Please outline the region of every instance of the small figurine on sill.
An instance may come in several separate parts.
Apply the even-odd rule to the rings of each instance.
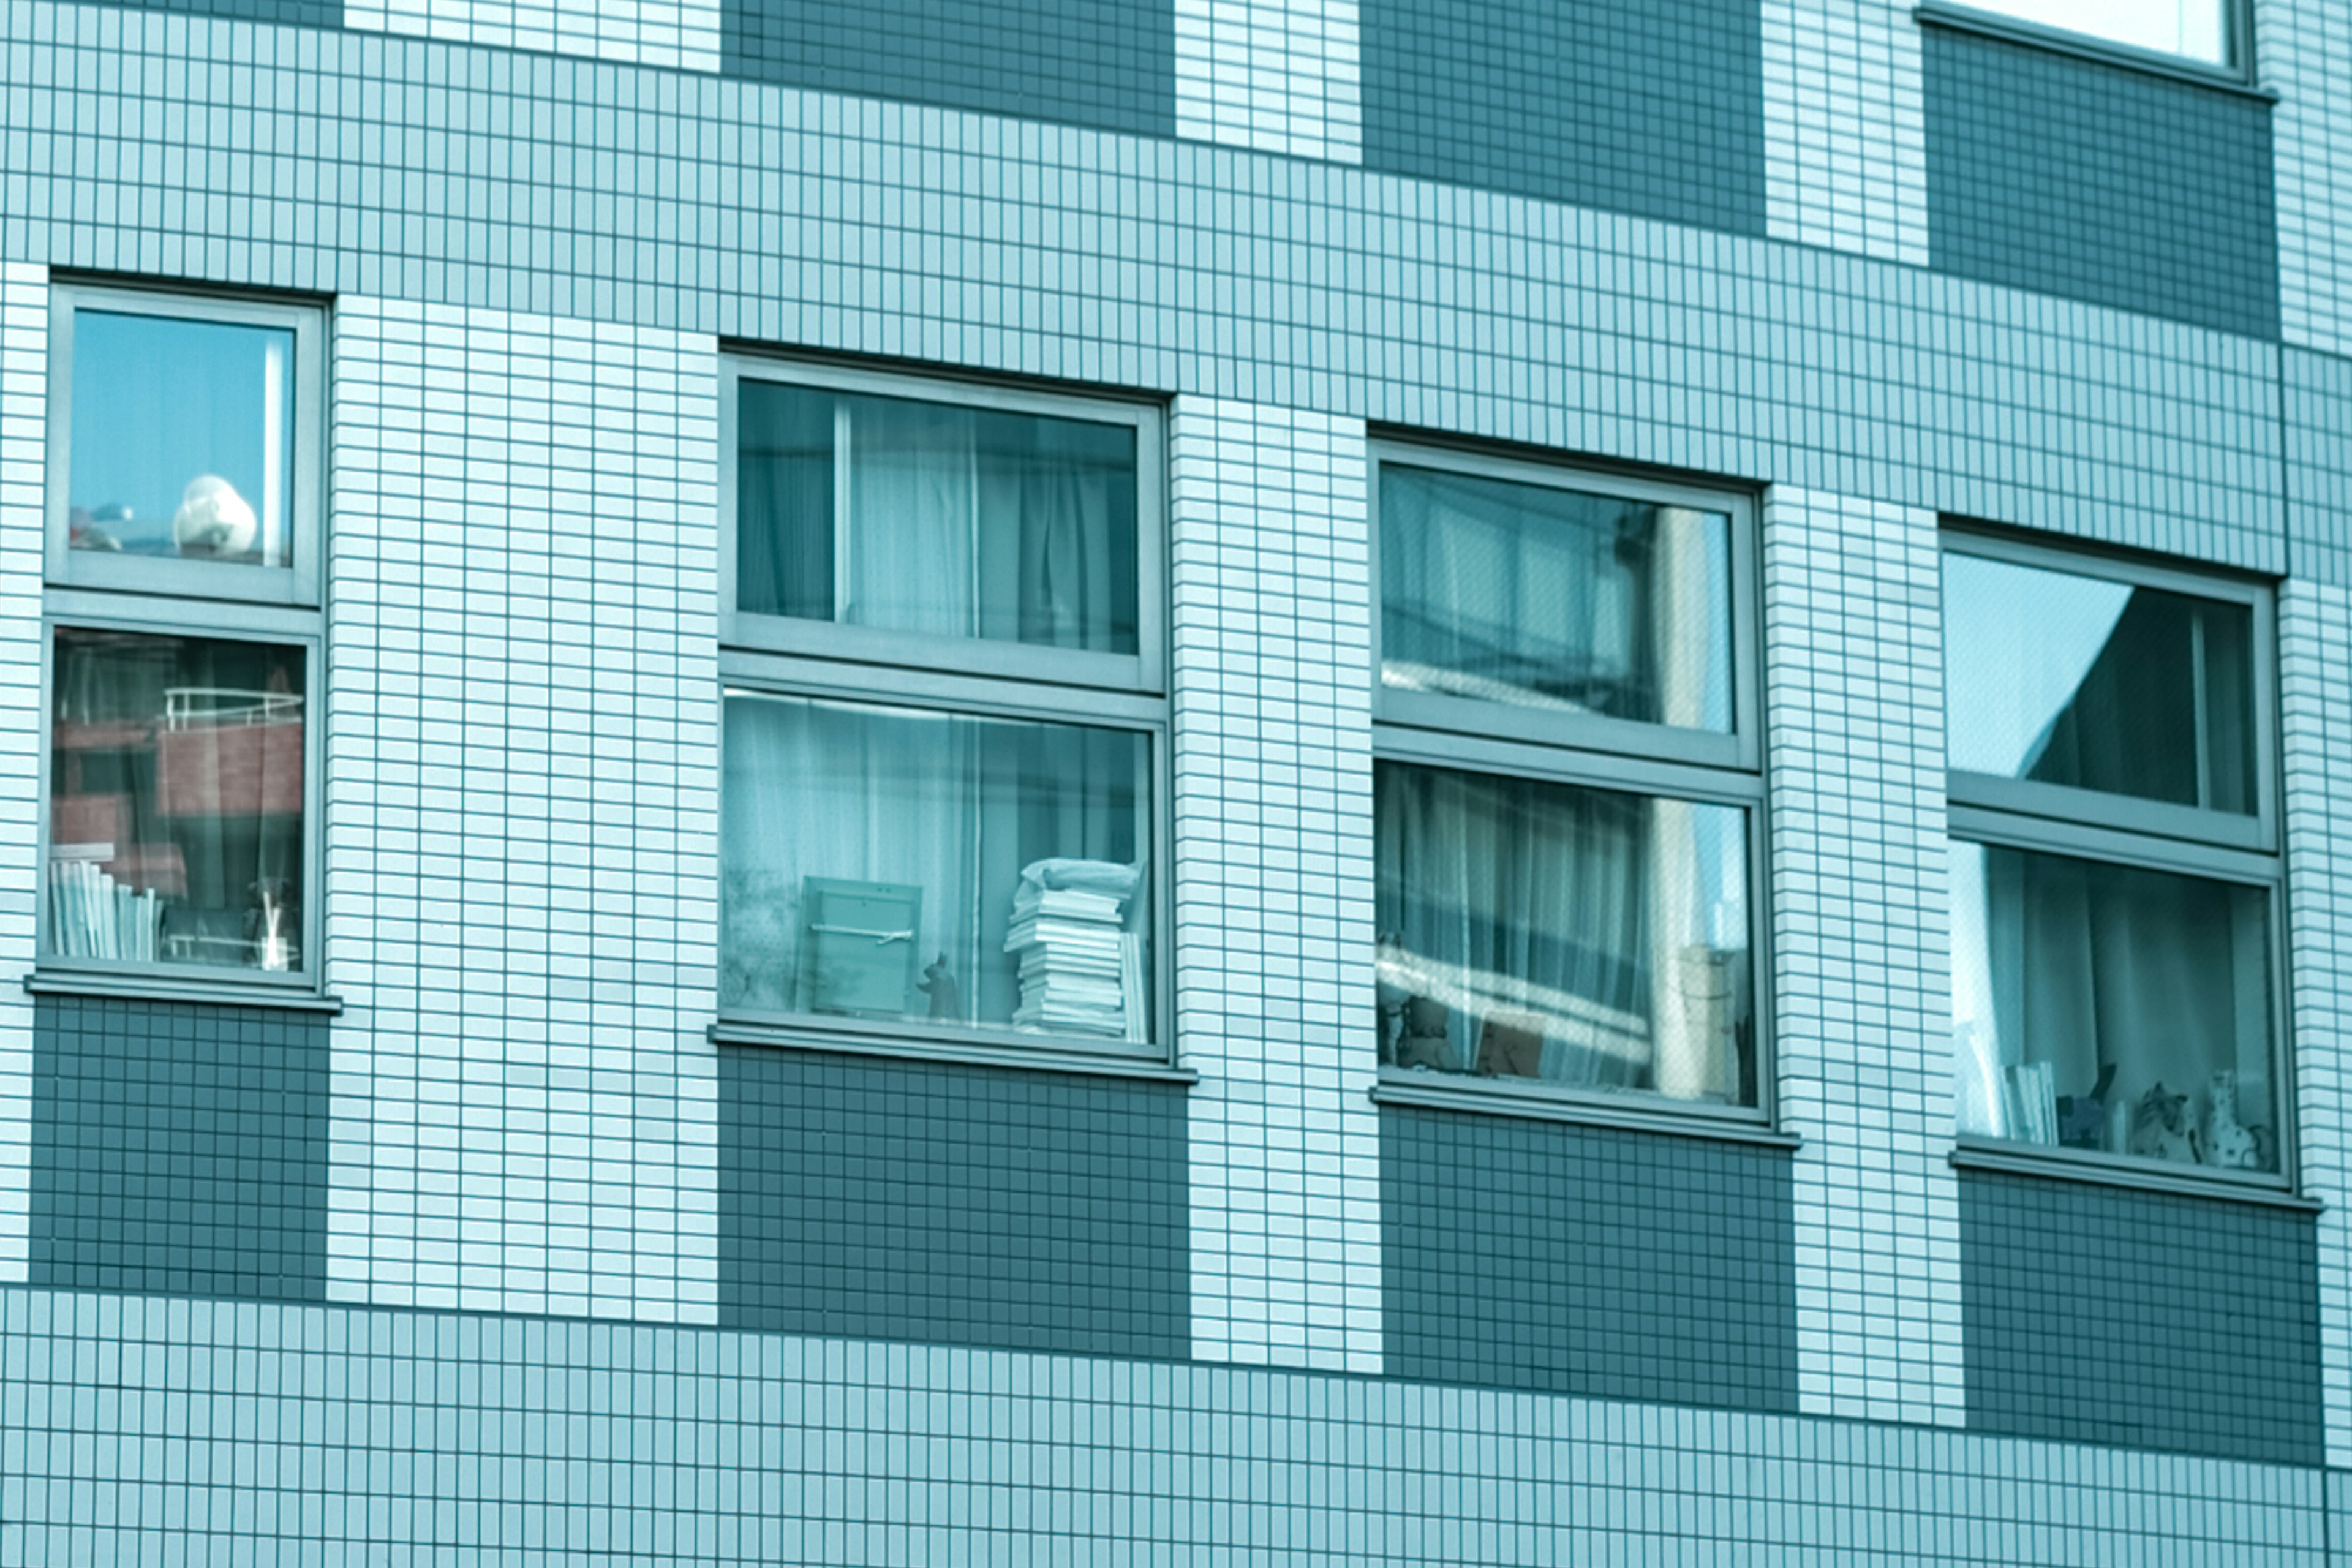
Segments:
[[[961,1021],[962,1016],[959,986],[948,966],[946,954],[942,952],[931,965],[926,967],[923,979],[916,988],[929,997],[929,1016],[936,1020]]]
[[[2204,1163],[2224,1169],[2256,1170],[2263,1168],[2263,1152],[2255,1133],[2240,1121],[2238,1111],[2237,1074],[2233,1069],[2215,1070],[2209,1081],[2207,1110],[2201,1153]]]
[[[2198,1155],[2187,1110],[2188,1095],[2169,1093],[2159,1080],[2140,1099],[2135,1111],[2128,1152],[2134,1155],[2177,1162],[2195,1163]]]
[[[2101,1148],[2107,1127],[2107,1098],[2117,1068],[2112,1061],[2101,1067],[2095,1084],[2087,1095],[2057,1097],[2056,1109],[2059,1123],[2059,1142],[2065,1147],[2094,1150]]]
[[[1448,1012],[1444,1005],[1428,997],[1412,996],[1404,1004],[1402,1036],[1397,1046],[1395,1059],[1398,1066],[1458,1073],[1462,1068],[1448,1033]]]

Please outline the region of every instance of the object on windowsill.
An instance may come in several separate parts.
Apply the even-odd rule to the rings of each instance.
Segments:
[[[1448,1011],[1443,1004],[1425,996],[1409,996],[1402,1005],[1401,1031],[1394,1058],[1399,1067],[1457,1073],[1463,1069],[1450,1037]]]
[[[90,858],[53,858],[50,872],[50,945],[60,956],[143,963],[158,961],[162,913],[154,889],[137,892],[117,881]]]
[[[173,538],[180,554],[190,557],[231,559],[248,558],[254,553],[259,523],[250,504],[222,477],[205,473],[189,481],[173,519]]]
[[[847,1016],[896,1018],[907,1016],[915,983],[920,887],[807,876],[803,881],[803,965],[810,1011]]]
[[[78,506],[69,511],[68,543],[74,549],[120,552],[122,548],[119,536],[106,525],[110,523],[126,524],[132,521],[132,508],[121,503],[110,503],[92,510]]]
[[[2055,1145],[2058,1141],[2058,1121],[2054,1088],[2054,1068],[2050,1062],[2036,1062],[2013,1065],[2007,1069],[2010,1081],[2010,1122],[2011,1136],[2020,1141],[2039,1145]]]
[[[2197,1155],[2187,1112],[2188,1095],[2168,1092],[2159,1080],[2141,1097],[2135,1110],[2128,1152],[2134,1155],[2176,1162],[2196,1163]]]
[[[1540,1078],[1544,1040],[1544,1017],[1535,1013],[1498,1011],[1487,1016],[1483,1023],[1477,1053],[1476,1070],[1480,1076]]]
[[[1126,906],[1140,881],[1141,866],[1061,858],[1035,861],[1022,869],[1003,951],[1018,956],[1021,994],[1013,1022],[1019,1030],[1139,1041],[1146,1037],[1141,993],[1141,938],[1124,930]]]
[[[2207,1107],[2200,1153],[2204,1163],[2220,1168],[2250,1171],[2263,1169],[2261,1152],[2255,1133],[2239,1120],[2237,1074],[2233,1069],[2213,1071],[2209,1080]]]
[[[948,965],[946,955],[942,951],[934,963],[924,970],[924,978],[917,987],[929,997],[929,1016],[932,1020],[961,1021],[962,1015],[959,986]]]
[[[294,937],[295,909],[289,879],[274,877],[255,882],[250,889],[255,901],[247,917],[247,937],[255,967],[269,972],[286,972],[297,967],[299,948]]]
[[[2064,1147],[2092,1150],[2100,1149],[2107,1132],[2107,1100],[2117,1068],[2111,1061],[2102,1066],[2095,1085],[2088,1094],[2062,1096],[2057,1099],[2058,1141]]]

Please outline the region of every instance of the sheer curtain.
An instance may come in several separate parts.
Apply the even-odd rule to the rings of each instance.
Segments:
[[[747,382],[739,404],[738,606],[743,610],[920,634],[1115,652],[1136,651],[1135,449],[1131,427]]]
[[[1144,858],[1144,738],[1129,732],[1055,724],[992,721],[931,711],[733,692],[727,698],[722,827],[725,944],[722,1003],[751,1011],[804,1012],[814,1005],[805,963],[809,878],[908,886],[919,889],[913,970],[940,965],[955,983],[956,1005],[940,1021],[1005,1025],[1018,1004],[1017,960],[1003,951],[1021,868],[1033,860],[1058,857],[1131,864]],[[1149,895],[1139,891],[1128,914],[1128,930],[1149,933]],[[909,993],[908,1011],[934,1015],[941,994]]]
[[[1968,993],[1982,986],[1987,1016],[1967,1018],[1962,1043],[1962,1122],[1969,1131],[2026,1138],[2005,1092],[2010,1068],[2048,1062],[2055,1096],[2092,1096],[2106,1063],[2116,1068],[2102,1105],[2104,1124],[2083,1129],[2079,1142],[2126,1153],[2130,1110],[2154,1089],[2189,1097],[2192,1120],[2216,1070],[2237,1072],[2241,1108],[2249,1123],[2271,1121],[2265,960],[2267,919],[2261,890],[2206,879],[2010,849],[1958,844],[1955,846],[1955,890],[1982,898],[1981,917],[1956,910],[1956,996],[1964,1014],[1974,1011]],[[1967,949],[1981,931],[1982,957]]]
[[[1647,827],[1640,798],[1512,779],[1381,763],[1377,787],[1377,908],[1385,984],[1440,1005],[1451,1070],[1500,1072],[1591,1087],[1635,1086],[1650,1068]],[[1512,1049],[1489,1038],[1489,1025],[1542,1042]]]

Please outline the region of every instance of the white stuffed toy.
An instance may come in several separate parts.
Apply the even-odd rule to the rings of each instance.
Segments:
[[[214,474],[200,475],[188,484],[173,519],[173,536],[179,552],[185,555],[235,557],[249,554],[254,550],[258,523],[252,507],[226,480]]]

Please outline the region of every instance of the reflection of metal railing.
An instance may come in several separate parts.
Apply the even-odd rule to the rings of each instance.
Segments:
[[[179,687],[165,689],[165,728],[178,731],[198,725],[247,725],[299,721],[303,697],[290,693],[211,687]]]

